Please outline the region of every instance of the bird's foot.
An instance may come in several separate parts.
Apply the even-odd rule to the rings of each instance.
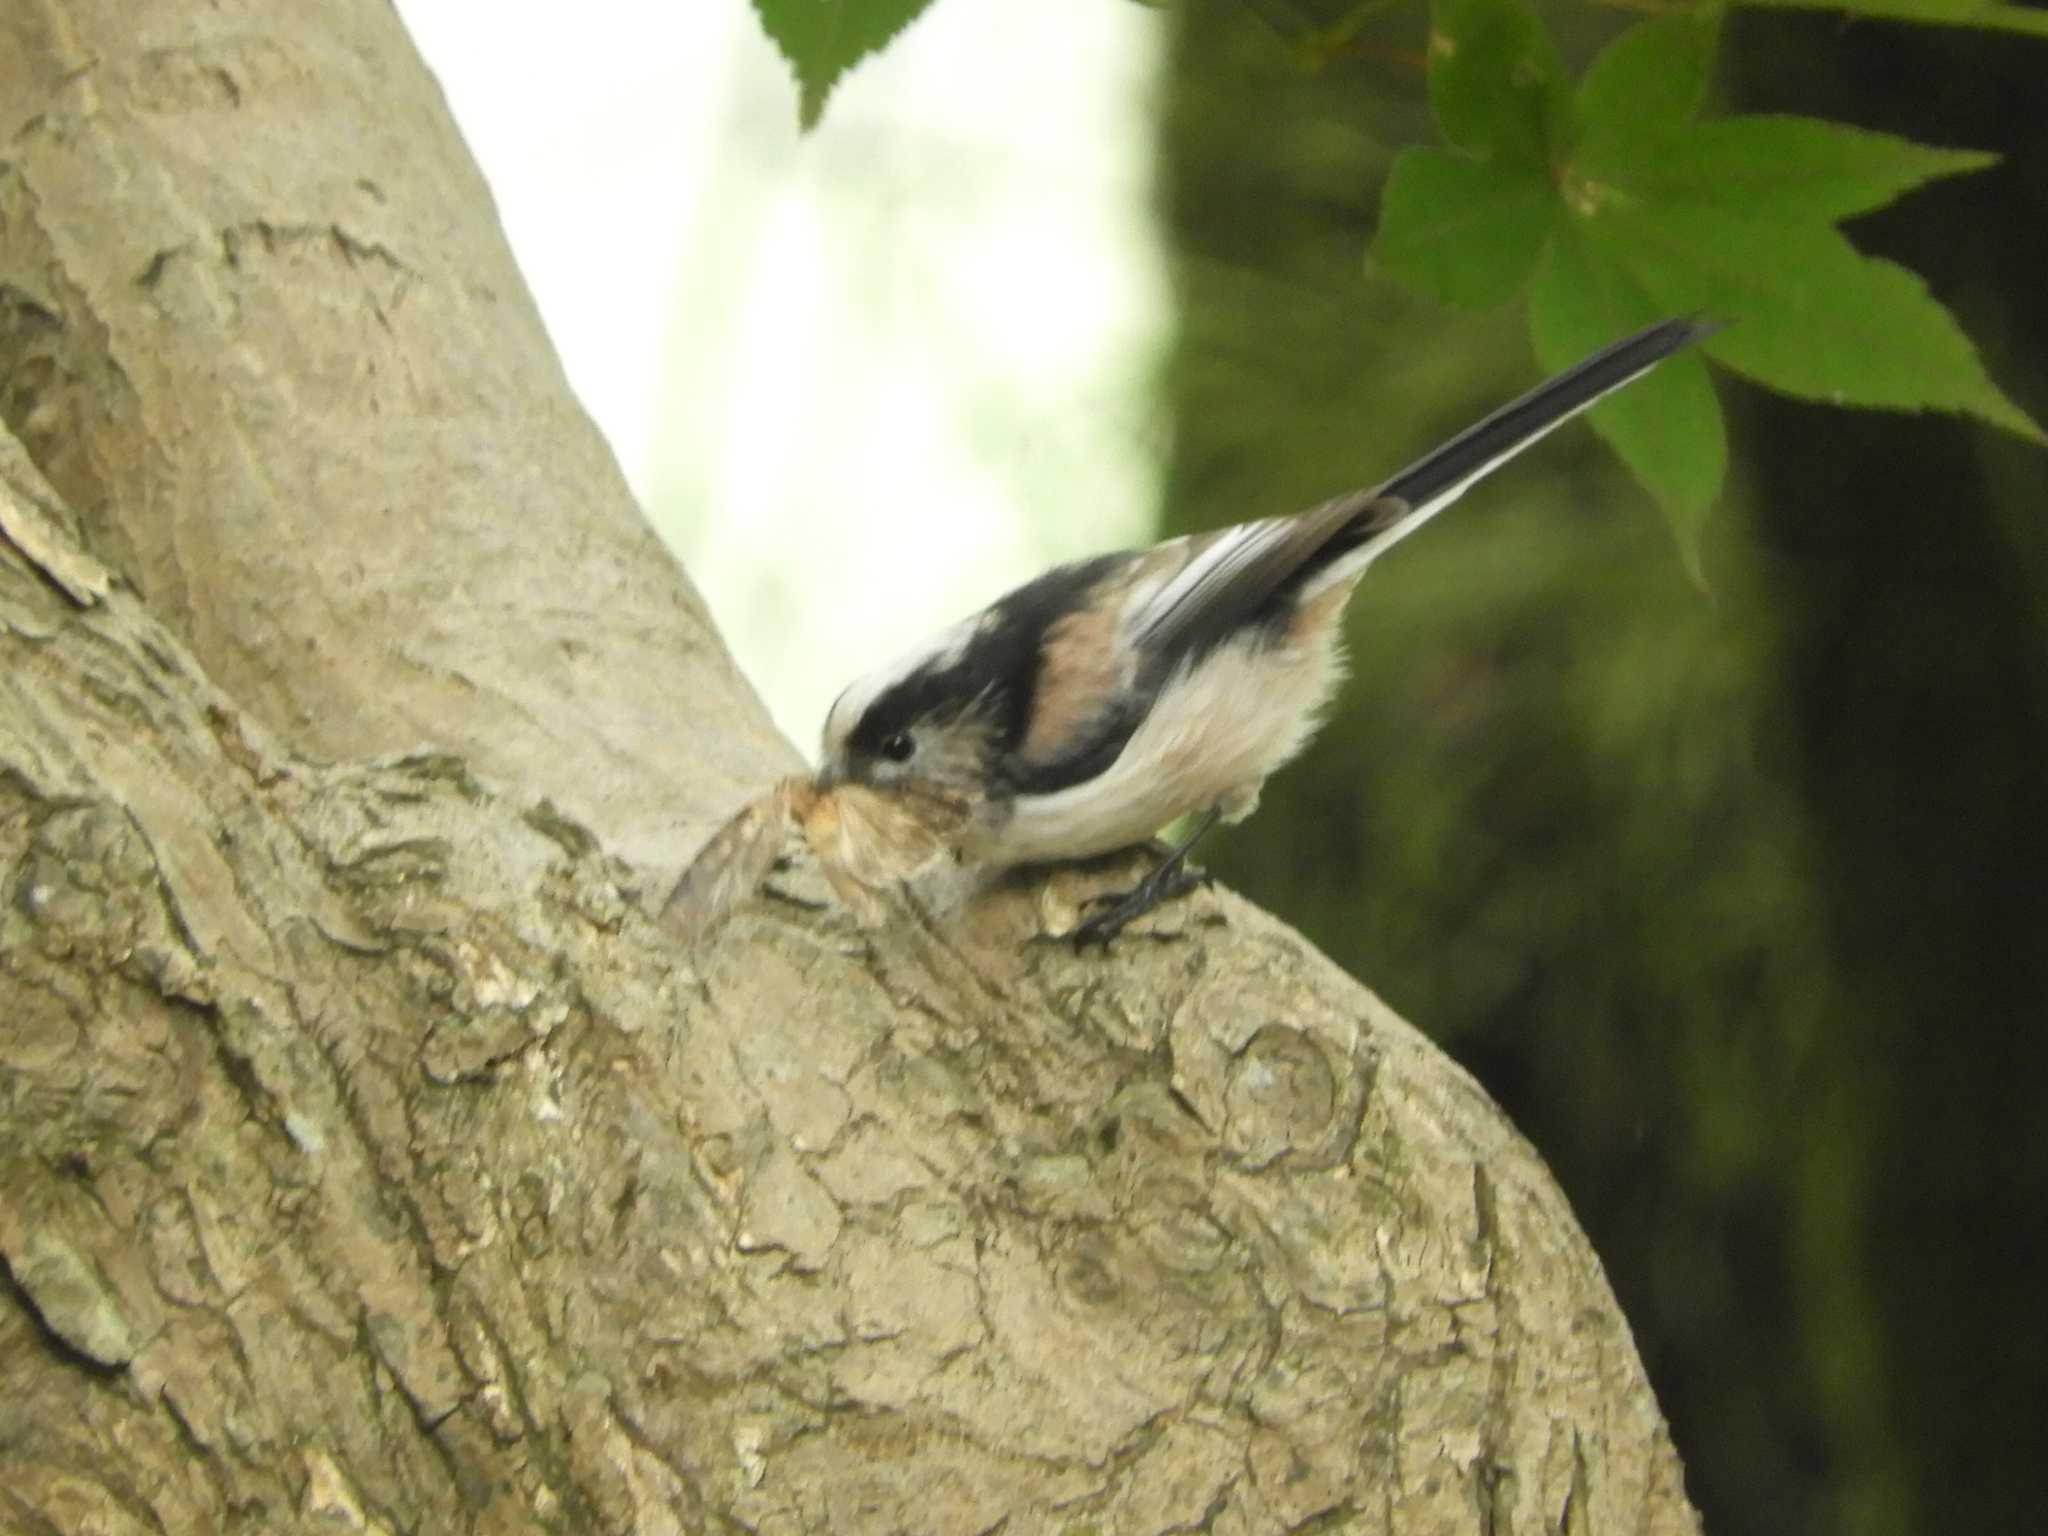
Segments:
[[[1199,868],[1190,867],[1177,855],[1158,864],[1130,890],[1090,898],[1089,907],[1101,908],[1064,934],[1042,936],[1049,941],[1071,943],[1077,952],[1092,944],[1109,945],[1130,922],[1165,903],[1212,883],[1212,877]]]

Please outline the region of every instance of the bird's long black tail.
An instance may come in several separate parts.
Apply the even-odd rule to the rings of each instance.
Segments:
[[[1690,316],[1665,320],[1615,342],[1560,373],[1479,421],[1376,488],[1356,524],[1332,542],[1331,557],[1315,563],[1355,572],[1461,496],[1471,486],[1610,393],[1620,389],[1674,353],[1721,327],[1718,322]]]
[[[1606,347],[1476,423],[1391,479],[1373,488],[1341,496],[1293,517],[1251,522],[1193,542],[1185,566],[1148,599],[1131,622],[1132,642],[1179,666],[1186,652],[1222,642],[1260,611],[1280,612],[1293,599],[1358,577],[1372,560],[1448,505],[1474,483],[1580,412],[1718,326],[1689,316],[1658,323]]]

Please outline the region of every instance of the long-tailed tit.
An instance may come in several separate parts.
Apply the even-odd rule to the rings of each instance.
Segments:
[[[1693,317],[1655,324],[1605,348],[1480,421],[1389,480],[1290,517],[1270,518],[1058,566],[843,691],[824,724],[822,768],[814,780],[789,780],[742,812],[708,845],[670,900],[671,921],[698,932],[765,878],[789,826],[800,828],[837,893],[868,923],[880,920],[879,891],[949,861],[992,869],[1081,858],[1140,843],[1183,814],[1201,813],[1192,831],[1144,880],[1079,926],[1070,938],[1107,941],[1138,913],[1187,888],[1186,851],[1211,826],[1250,815],[1266,779],[1307,745],[1342,674],[1341,627],[1346,601],[1371,563],[1486,475],[1586,408],[1716,327]]]

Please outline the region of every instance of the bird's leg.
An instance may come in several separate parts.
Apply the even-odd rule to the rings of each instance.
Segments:
[[[1072,942],[1077,950],[1093,942],[1107,946],[1127,924],[1161,904],[1209,882],[1206,873],[1186,867],[1187,854],[1198,839],[1223,818],[1223,806],[1210,809],[1182,841],[1131,889],[1119,894],[1094,898],[1094,903],[1104,907],[1058,939]]]

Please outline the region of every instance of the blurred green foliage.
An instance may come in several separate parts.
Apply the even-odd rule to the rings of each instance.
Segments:
[[[1841,12],[1870,18],[1902,20],[1931,25],[1969,27],[2048,38],[2048,11],[2025,4],[2004,4],[1994,0],[1748,0],[1752,4],[1796,9]]]

